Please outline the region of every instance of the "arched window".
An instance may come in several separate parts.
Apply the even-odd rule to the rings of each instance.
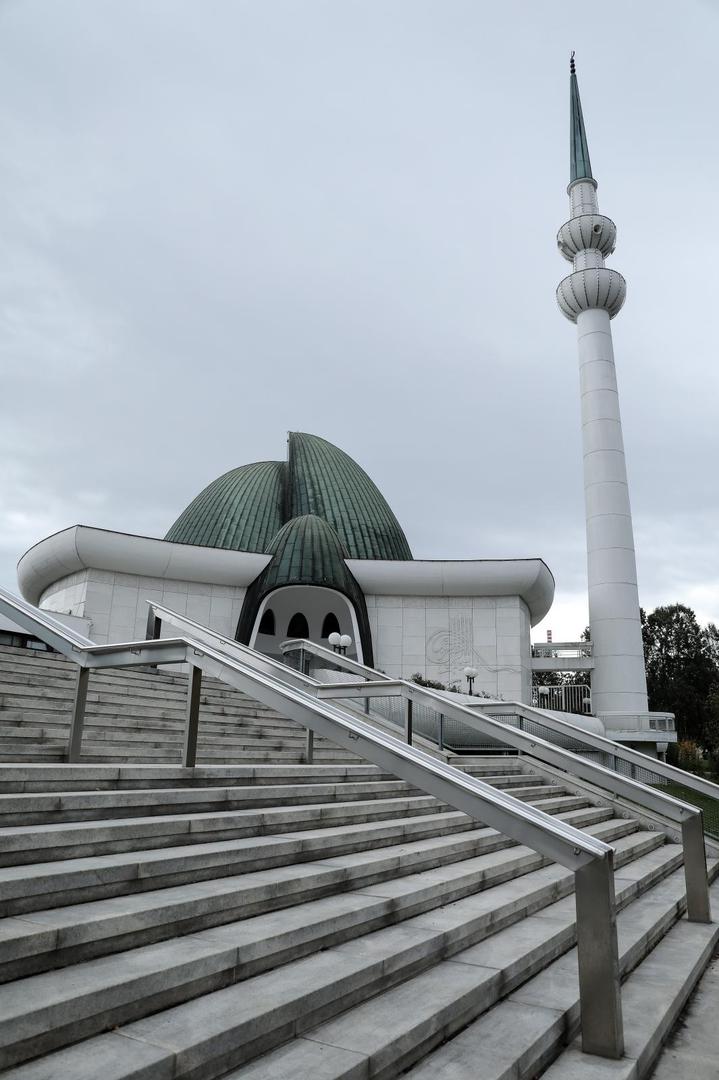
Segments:
[[[296,613],[291,617],[287,630],[287,638],[300,638],[309,639],[309,627],[306,617],[301,613]]]
[[[275,628],[275,619],[274,612],[269,608],[265,610],[262,616],[259,628],[258,633],[274,636],[276,631]]]
[[[337,617],[334,613],[330,612],[325,617],[322,626],[321,638],[328,639],[330,634],[335,632],[340,633],[340,626]]]

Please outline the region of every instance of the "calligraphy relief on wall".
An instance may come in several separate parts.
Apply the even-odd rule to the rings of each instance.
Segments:
[[[479,648],[475,646],[472,612],[449,612],[449,628],[439,629],[427,636],[426,651],[427,674],[449,685],[453,683],[463,685],[463,669],[469,665],[478,669],[477,688],[491,694],[498,694],[498,672],[522,673],[519,662],[515,665],[499,664],[485,656]]]

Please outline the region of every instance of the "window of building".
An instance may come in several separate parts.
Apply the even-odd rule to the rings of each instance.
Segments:
[[[309,627],[306,617],[301,613],[295,613],[290,620],[287,630],[287,634],[288,638],[300,638],[309,639]]]
[[[274,636],[276,631],[275,628],[275,619],[274,612],[269,608],[265,610],[262,616],[258,633]]]
[[[331,612],[325,616],[322,626],[321,638],[328,639],[330,634],[335,632],[340,633],[340,625],[337,616]]]

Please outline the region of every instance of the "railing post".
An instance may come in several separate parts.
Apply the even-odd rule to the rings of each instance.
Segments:
[[[183,767],[195,767],[196,759],[199,721],[200,701],[202,678],[202,669],[192,664],[188,678],[186,710],[186,721],[182,763]]]
[[[687,920],[707,923],[711,922],[711,911],[703,823],[703,815],[701,811],[682,822],[682,838],[684,858],[684,867],[687,902]]]
[[[438,716],[438,735],[437,740],[438,744],[438,748],[440,751],[444,750],[444,714],[439,713]]]
[[[90,669],[85,667],[78,667],[78,671],[73,709],[67,749],[67,759],[69,763],[79,762],[81,758],[81,751],[85,714]]]
[[[162,624],[161,619],[157,616],[152,607],[149,607],[148,614],[146,632],[146,640],[159,640],[161,636],[161,628]]]
[[[148,609],[148,614],[146,630],[146,640],[159,640],[161,636],[162,621],[156,614],[151,606]],[[158,664],[151,664],[150,666],[153,671],[157,672],[158,668]]]
[[[411,746],[413,739],[413,703],[411,698],[407,697],[405,700],[405,739],[408,745]]]
[[[617,1059],[624,1054],[624,1045],[614,886],[613,855],[611,850],[604,859],[597,858],[575,872],[576,923],[581,1019],[582,1047],[584,1052]]]

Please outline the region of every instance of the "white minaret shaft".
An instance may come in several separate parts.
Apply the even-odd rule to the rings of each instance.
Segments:
[[[557,299],[563,314],[577,325],[579,358],[587,548],[589,618],[595,664],[592,681],[593,708],[598,715],[646,713],[648,706],[632,523],[610,321],[623,306],[627,286],[619,272],[605,268],[604,259],[614,251],[616,231],[613,221],[599,214],[595,180],[592,175],[573,59],[570,72],[571,132],[570,218],[558,233],[558,246],[564,257],[573,262],[573,272],[558,286]]]

